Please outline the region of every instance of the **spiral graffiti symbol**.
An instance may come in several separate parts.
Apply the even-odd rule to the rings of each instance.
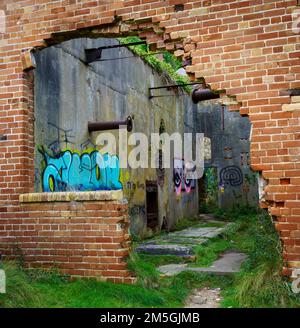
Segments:
[[[229,166],[224,168],[223,168],[220,173],[220,179],[222,184],[228,184],[233,187],[239,186],[243,184],[243,176],[242,172],[240,168],[236,166]]]

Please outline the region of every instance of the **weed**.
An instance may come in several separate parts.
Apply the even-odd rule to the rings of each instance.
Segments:
[[[166,51],[163,54],[163,60],[158,59],[156,54],[154,52],[151,56],[147,45],[138,45],[136,46],[130,46],[129,49],[139,56],[148,64],[161,74],[166,80],[171,80],[169,82],[179,84],[185,84],[190,82],[188,77],[177,74],[176,72],[181,66],[182,68],[182,63],[173,55]],[[131,36],[124,38],[119,38],[119,41],[124,44],[134,42],[138,42],[142,40],[136,36]],[[192,93],[192,88],[189,86],[184,86],[181,88],[188,93]]]

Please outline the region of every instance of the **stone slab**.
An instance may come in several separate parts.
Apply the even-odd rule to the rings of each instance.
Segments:
[[[193,245],[193,246],[202,244],[208,241],[204,238],[191,238],[178,236],[172,237],[168,237],[164,238],[161,240],[163,243],[180,244],[189,245]]]
[[[204,227],[200,228],[192,227],[187,229],[169,234],[169,237],[177,236],[178,237],[198,238],[212,238],[216,237],[221,234],[224,230],[224,227],[218,228],[220,227]]]
[[[230,251],[223,254],[220,259],[216,260],[210,267],[188,267],[187,264],[174,264],[166,265],[158,267],[158,270],[167,276],[172,276],[179,273],[183,271],[189,271],[203,273],[212,273],[222,275],[232,274],[240,271],[240,268],[243,262],[247,259],[247,255],[243,253],[234,251]]]
[[[219,236],[225,229],[228,225],[228,224],[223,227],[191,227],[183,230],[170,233],[164,235],[159,238],[150,240],[145,242],[136,248],[135,251],[153,255],[168,255],[189,256],[193,255],[193,247],[205,243],[209,239]]]
[[[158,244],[145,244],[138,246],[135,250],[135,252],[140,253],[155,255],[174,255],[184,257],[189,257],[193,255],[193,251],[192,251],[191,247],[173,244],[160,245]]]

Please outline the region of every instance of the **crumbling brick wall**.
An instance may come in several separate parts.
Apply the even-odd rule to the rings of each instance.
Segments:
[[[261,171],[268,184],[265,190],[263,206],[267,207],[277,222],[276,226],[284,243],[285,274],[290,274],[292,268],[300,267],[300,214],[299,209],[300,181],[299,145],[300,141],[299,106],[284,107],[291,104],[290,92],[283,91],[300,88],[299,34],[293,32],[293,13],[297,8],[297,0],[280,1],[266,0],[235,1],[231,0],[180,0],[84,1],[68,0],[55,1],[39,0],[6,0],[6,34],[0,34],[0,136],[0,183],[1,193],[0,200],[1,222],[9,226],[19,210],[19,194],[32,191],[34,175],[33,164],[33,98],[31,74],[23,71],[32,68],[28,51],[79,36],[116,36],[134,34],[146,39],[151,48],[166,49],[192,61],[187,69],[192,79],[203,78],[214,89],[224,89],[227,95],[236,97],[236,101],[231,101],[230,110],[240,110],[241,115],[248,115],[253,125],[251,140],[251,164],[253,169]]]

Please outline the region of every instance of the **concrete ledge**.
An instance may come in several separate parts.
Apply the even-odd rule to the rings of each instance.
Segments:
[[[36,193],[20,194],[19,199],[20,203],[27,203],[50,202],[60,202],[83,201],[118,201],[123,200],[123,190],[116,190],[114,191],[100,191],[78,192],[64,192],[42,193]]]

